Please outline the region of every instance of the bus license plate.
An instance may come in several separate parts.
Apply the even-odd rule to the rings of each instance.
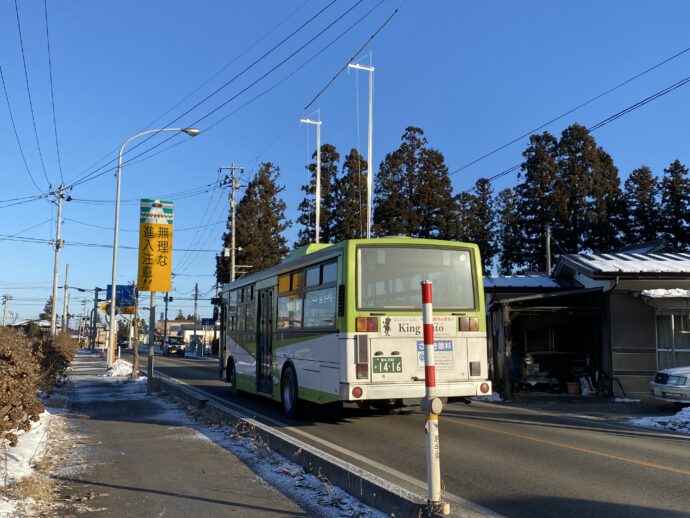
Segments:
[[[376,355],[373,359],[373,373],[398,373],[402,372],[402,358],[397,356],[393,357],[376,357]]]

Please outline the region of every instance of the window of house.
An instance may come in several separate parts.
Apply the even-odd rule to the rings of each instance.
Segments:
[[[658,370],[686,365],[690,365],[690,314],[659,314],[656,319],[657,325],[657,366]]]

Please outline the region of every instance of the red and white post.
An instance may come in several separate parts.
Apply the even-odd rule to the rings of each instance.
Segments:
[[[436,395],[433,313],[432,300],[432,281],[426,280],[421,282],[422,296],[423,330],[425,366],[425,397],[422,402],[422,409],[426,416],[426,445],[428,496],[428,507],[433,512],[440,512],[447,515],[450,510],[449,506],[441,501],[440,453],[438,423],[438,418],[442,411],[442,402]]]

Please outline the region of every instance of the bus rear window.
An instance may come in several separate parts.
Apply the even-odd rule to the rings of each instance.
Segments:
[[[472,264],[470,251],[464,250],[441,248],[379,247],[359,247],[358,252],[358,281],[357,288],[358,308],[363,309],[395,310],[406,309],[421,309],[421,281],[430,280],[433,284],[433,307],[440,309],[474,309],[475,302]]]

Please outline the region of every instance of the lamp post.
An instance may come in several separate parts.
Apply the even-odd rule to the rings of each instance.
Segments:
[[[111,275],[112,286],[111,291],[110,314],[107,361],[107,366],[110,367],[113,362],[113,355],[115,350],[116,332],[117,327],[115,315],[116,301],[116,284],[118,241],[120,192],[121,182],[122,158],[123,152],[126,145],[133,140],[144,135],[168,131],[183,132],[192,137],[197,135],[201,132],[195,128],[164,128],[144,131],[129,138],[121,145],[118,156],[118,163],[116,173],[116,191],[115,214],[113,246],[112,277]]]
[[[373,141],[373,79],[374,67],[350,63],[347,68],[366,71],[369,73],[369,99],[368,122],[368,142],[367,165],[367,228],[366,235],[367,239],[371,238],[372,208],[373,171],[372,167]]]
[[[315,243],[320,244],[320,213],[321,191],[320,183],[321,177],[321,155],[320,132],[322,122],[320,119],[320,113],[317,109],[317,120],[315,121],[308,118],[306,119],[300,119],[300,123],[316,125],[316,133],[317,137],[316,142],[316,152],[317,158],[315,180]]]

